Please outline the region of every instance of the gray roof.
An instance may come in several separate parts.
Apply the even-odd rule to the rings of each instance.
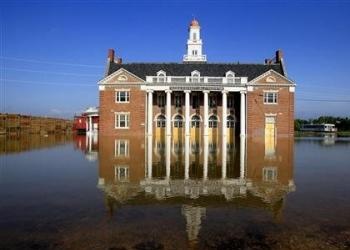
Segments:
[[[251,80],[257,77],[271,69],[283,75],[284,75],[283,70],[281,64],[272,64],[268,65],[262,64],[249,64],[227,63],[201,63],[203,64],[195,63],[136,63],[118,64],[114,62],[111,62],[108,69],[107,76],[122,68],[128,71],[145,80],[146,80],[146,76],[156,76],[158,71],[162,70],[166,72],[167,75],[172,76],[190,76],[192,71],[197,70],[200,72],[201,76],[225,76],[226,72],[233,71],[237,77],[248,77],[248,80]]]

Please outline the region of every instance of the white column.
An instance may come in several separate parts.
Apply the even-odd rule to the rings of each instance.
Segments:
[[[203,91],[204,95],[204,136],[207,136],[208,134],[208,115],[209,117],[208,111],[209,113],[208,106],[208,95],[209,91]]]
[[[190,138],[189,136],[185,136],[185,178],[186,180],[189,179],[189,166],[190,150]]]
[[[170,136],[166,136],[166,178],[168,179],[170,178],[171,168],[170,169],[171,163],[171,138]]]
[[[154,91],[150,90],[146,93],[148,93],[148,113],[147,111],[148,119],[148,135],[152,135],[153,131],[152,133],[153,127],[153,92]]]
[[[245,95],[246,95],[244,91],[242,91],[241,94],[241,101],[240,106],[241,104],[240,111],[240,134],[241,136],[245,136],[246,134],[246,104]]]
[[[243,135],[240,139],[240,178],[245,178],[245,155],[246,139]]]
[[[166,135],[169,136],[171,135],[171,90],[166,90]]]
[[[208,136],[204,136],[204,152],[203,156],[204,154],[203,165],[203,178],[205,181],[208,177],[208,152],[209,150],[208,145],[209,147],[208,142]]]
[[[88,135],[88,151],[91,152],[92,152],[92,133],[91,131]]]
[[[222,179],[226,179],[227,175],[227,140],[226,136],[222,136]]]
[[[227,91],[223,90],[225,91],[222,91],[222,136],[226,136],[227,128],[227,123],[226,125],[227,121]]]
[[[190,92],[192,91],[188,90],[183,91],[185,92],[185,134],[187,137],[190,133]]]
[[[150,180],[152,177],[152,151],[153,153],[152,138],[153,140],[152,136],[147,136],[147,176]]]
[[[89,116],[89,132],[91,133],[93,131],[92,126],[92,116]]]

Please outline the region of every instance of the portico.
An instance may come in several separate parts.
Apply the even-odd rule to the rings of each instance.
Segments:
[[[233,125],[231,120],[233,116],[234,124],[239,124],[240,130],[238,135],[246,136],[246,91],[244,87],[226,88],[207,90],[199,90],[195,87],[193,88],[189,87],[181,89],[168,86],[158,86],[146,85],[142,87],[147,93],[146,103],[147,111],[146,110],[147,135],[154,135],[154,129],[164,129],[165,136],[171,136],[174,128],[182,130],[185,136],[190,136],[193,132],[192,128],[198,128],[203,136],[212,135],[213,130],[219,133],[223,136],[226,136],[228,131],[233,130],[231,133],[235,134],[235,129],[237,126]],[[165,101],[158,97],[161,96],[165,96]],[[230,105],[228,102],[228,96],[230,99]],[[160,121],[165,118],[165,122]]]

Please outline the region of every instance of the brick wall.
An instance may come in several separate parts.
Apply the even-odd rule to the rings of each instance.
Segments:
[[[124,135],[129,134],[131,130],[135,135],[144,135],[145,129],[145,101],[146,93],[140,90],[140,87],[137,85],[122,85],[119,87],[115,86],[106,86],[105,90],[99,91],[99,98],[100,118],[99,133],[101,136],[110,135]],[[115,129],[115,112],[130,112],[130,129]],[[116,89],[130,89],[130,103],[115,103],[115,95]]]
[[[247,91],[247,136],[263,136],[265,132],[265,114],[276,114],[276,120],[277,136],[294,135],[294,93],[289,91],[289,87],[282,87],[261,86],[257,87],[254,87],[254,91]],[[264,90],[278,90],[278,104],[264,104],[263,96],[264,94]]]

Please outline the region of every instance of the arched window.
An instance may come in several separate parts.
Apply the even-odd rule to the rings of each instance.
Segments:
[[[166,125],[166,119],[164,115],[159,115],[156,120],[157,127],[160,128],[164,128]]]
[[[228,71],[226,74],[227,83],[234,83],[235,74],[231,71]]]
[[[182,128],[183,126],[183,119],[181,115],[176,115],[174,118],[174,127],[178,128]]]
[[[196,70],[191,73],[191,78],[192,82],[197,82],[195,83],[200,82],[200,72]]]
[[[199,128],[200,126],[200,117],[198,115],[194,115],[193,117],[192,115],[191,123],[191,127],[194,128]]]
[[[166,73],[165,72],[161,70],[162,71],[157,72],[157,81],[159,82],[163,82],[161,83],[166,82]]]
[[[235,126],[235,120],[233,116],[232,115],[228,115],[230,116],[227,116],[227,128],[234,128]]]
[[[216,116],[215,115],[211,115],[209,118],[209,128],[217,128],[218,122],[218,120]]]

